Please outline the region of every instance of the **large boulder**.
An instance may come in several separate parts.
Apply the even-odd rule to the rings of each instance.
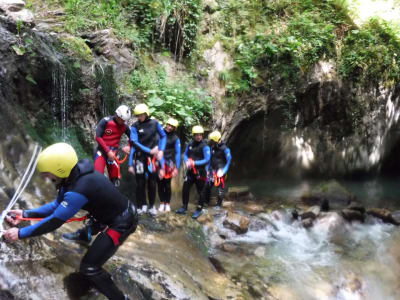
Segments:
[[[346,208],[355,198],[349,191],[342,186],[336,181],[332,180],[327,182],[322,183],[317,186],[309,192],[301,196],[302,201],[309,205],[320,205],[322,210],[337,210]]]
[[[250,221],[250,219],[244,216],[237,214],[238,213],[229,212],[226,218],[223,222],[224,227],[228,228],[234,231],[238,234],[242,234],[247,232]]]

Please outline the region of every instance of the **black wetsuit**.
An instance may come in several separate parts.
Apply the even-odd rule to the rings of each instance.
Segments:
[[[161,203],[170,203],[171,195],[171,183],[172,175],[174,168],[179,169],[180,167],[181,146],[179,138],[174,131],[170,132],[166,132],[167,140],[163,159],[161,163],[164,164],[164,168],[165,174],[164,178],[158,179],[157,184],[158,182],[158,192],[159,198]]]
[[[224,197],[225,191],[225,186],[226,174],[229,168],[231,161],[231,155],[230,150],[225,143],[215,143],[211,148],[211,156],[210,165],[208,170],[208,174],[206,183],[202,192],[201,201],[201,206],[205,203],[209,204],[211,194],[211,190],[213,186],[217,186],[218,195],[217,206],[221,206]],[[216,176],[218,170],[222,170],[223,174],[221,178],[217,179]],[[215,180],[220,180],[216,184]]]
[[[142,206],[147,205],[145,188],[147,183],[148,187],[149,209],[150,209],[154,206],[156,194],[156,174],[154,165],[156,162],[154,158],[150,153],[151,149],[158,145],[159,137],[160,137],[160,150],[165,151],[166,135],[159,122],[154,119],[146,118],[146,120],[142,122],[138,121],[133,124],[131,128],[131,135],[130,139],[133,144],[133,148],[131,150],[129,165],[131,166],[135,165],[136,183],[137,183],[136,190],[137,205],[140,210]],[[133,155],[134,157],[134,163],[133,160]]]
[[[191,186],[195,183],[199,198],[199,206],[203,207],[202,206],[202,197],[200,197],[202,191],[206,180],[207,172],[207,165],[210,159],[210,148],[204,140],[198,142],[194,140],[186,147],[184,154],[184,160],[185,164],[190,158],[194,161],[195,167],[187,170],[185,177],[183,186],[182,191],[182,196],[183,208],[187,209],[189,201],[189,194]]]
[[[45,217],[42,221],[27,227],[21,228],[19,234],[21,238],[31,237],[47,233],[56,229],[81,209],[85,210],[100,223],[107,225],[107,229],[98,235],[81,261],[80,272],[88,278],[98,290],[110,299],[116,300],[125,299],[124,295],[116,286],[112,280],[110,274],[102,268],[105,262],[116,252],[118,248],[136,228],[138,220],[135,206],[103,175],[94,170],[94,165],[89,160],[85,159],[78,162],[71,172],[70,176],[61,183],[57,199],[36,209],[24,211],[23,216],[28,217]]]

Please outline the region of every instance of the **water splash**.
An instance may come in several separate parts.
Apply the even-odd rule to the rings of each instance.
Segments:
[[[290,296],[276,295],[278,299],[306,299],[347,300],[398,299],[400,295],[397,285],[399,266],[391,255],[389,249],[394,235],[398,230],[394,226],[381,223],[371,218],[364,224],[355,223],[349,224],[345,223],[340,216],[322,221],[317,221],[312,228],[307,230],[302,227],[299,221],[288,222],[288,218],[284,217],[290,212],[281,211],[278,213],[260,214],[252,218],[248,232],[243,235],[227,235],[227,242],[235,244],[239,249],[251,258],[245,263],[245,270],[237,261],[235,268],[241,277],[256,273],[267,284],[271,285],[271,290],[290,291]],[[251,226],[252,222],[263,222],[265,226]],[[221,225],[216,221],[217,226]]]

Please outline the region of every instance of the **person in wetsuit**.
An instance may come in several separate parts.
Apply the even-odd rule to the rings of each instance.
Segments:
[[[225,184],[226,176],[232,159],[230,149],[222,142],[221,137],[221,133],[218,131],[214,131],[209,134],[209,143],[211,150],[211,157],[208,170],[207,180],[201,195],[201,207],[205,203],[209,204],[211,192],[213,185],[217,187],[218,194],[218,198],[216,208],[219,209],[221,208],[225,192]],[[201,211],[198,211],[198,213],[193,215],[193,218],[197,218],[201,215]]]
[[[131,150],[129,161],[129,171],[136,176],[136,197],[139,214],[146,213],[149,208],[149,214],[156,215],[157,212],[154,206],[156,194],[157,165],[162,160],[166,144],[166,135],[160,123],[156,120],[149,117],[149,109],[146,104],[139,104],[134,108],[134,113],[138,119],[131,127],[131,133],[130,140],[133,146]],[[146,182],[148,191],[149,205],[147,207],[146,195]]]
[[[157,182],[158,184],[158,193],[160,202],[159,212],[170,212],[171,188],[171,181],[173,177],[177,176],[180,167],[181,153],[181,145],[180,140],[175,131],[179,124],[177,120],[172,118],[169,118],[166,123],[165,129],[167,140],[163,159],[160,164],[164,166],[160,171],[160,177]]]
[[[109,179],[118,186],[119,182],[118,176],[119,170],[119,164],[115,161],[116,157],[116,152],[118,149],[122,135],[125,134],[130,139],[130,129],[126,122],[131,118],[131,112],[128,106],[122,105],[115,110],[115,116],[105,117],[98,124],[96,130],[96,141],[98,145],[96,149],[94,158],[95,164],[95,168],[98,172],[103,173],[106,166],[108,171]],[[130,153],[130,144],[122,148],[123,151],[128,154]]]
[[[101,267],[116,252],[119,247],[136,229],[138,219],[135,206],[105,177],[94,169],[94,164],[87,159],[79,160],[73,147],[65,143],[57,143],[48,147],[41,152],[38,159],[37,169],[42,175],[55,183],[58,190],[57,198],[52,202],[35,209],[27,210],[13,210],[9,212],[14,216],[7,216],[6,220],[14,226],[20,223],[19,217],[38,217],[44,219],[35,224],[21,228],[13,227],[5,231],[4,236],[9,242],[41,235],[54,231],[61,226],[81,209],[85,210],[98,221],[107,226],[106,230],[98,235],[83,257],[78,271],[84,276],[103,294],[109,299],[116,300],[123,300],[128,299],[117,287],[113,281],[110,274]]]
[[[98,124],[96,130],[96,139],[97,145],[94,156],[94,164],[95,170],[103,174],[106,166],[110,180],[114,185],[119,186],[119,180],[118,176],[120,167],[116,161],[116,153],[118,149],[122,135],[125,134],[130,139],[130,131],[129,126],[125,123],[131,118],[131,111],[129,107],[125,105],[121,105],[116,110],[114,116],[104,117]],[[95,235],[105,228],[105,226],[92,218],[84,228],[79,229],[75,232],[62,234],[62,237],[69,241],[87,243],[91,241],[93,235]],[[123,151],[128,154],[130,153],[130,146],[128,145],[122,148]]]
[[[198,206],[194,214],[202,210],[203,205],[201,201],[201,193],[203,189],[207,175],[207,168],[210,158],[210,149],[206,142],[203,139],[204,130],[202,126],[197,125],[192,128],[193,139],[187,146],[184,153],[184,162],[187,169],[182,190],[182,207],[177,210],[176,213],[181,214],[186,214],[188,208],[190,187],[194,184],[196,185],[197,192],[199,196]]]

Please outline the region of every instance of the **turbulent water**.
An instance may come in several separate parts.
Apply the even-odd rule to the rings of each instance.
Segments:
[[[399,281],[400,261],[400,231],[398,227],[384,223],[369,216],[365,223],[346,223],[337,213],[329,213],[326,218],[318,218],[311,229],[305,229],[299,221],[293,220],[290,209],[282,209],[250,216],[249,230],[246,234],[238,235],[228,231],[222,224],[223,215],[216,216],[214,220],[221,232],[226,231],[225,244],[230,244],[223,251],[216,249],[215,255],[231,278],[252,287],[248,289],[255,299],[314,299],[339,300],[400,299]],[[389,204],[396,197],[394,181],[372,180],[361,182],[345,182],[345,184],[365,204]],[[286,182],[274,179],[263,183],[254,181],[250,184],[259,196],[268,197],[296,198],[316,184],[316,181]]]

